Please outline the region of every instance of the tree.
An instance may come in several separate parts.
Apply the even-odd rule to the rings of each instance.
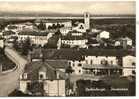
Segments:
[[[64,44],[63,45],[62,43],[61,48],[70,48],[70,45]]]
[[[38,29],[43,30],[44,30],[46,29],[46,25],[41,21],[39,25],[38,24]]]
[[[29,37],[23,42],[22,49],[22,54],[24,55],[28,55],[29,51],[31,51],[32,50],[31,41]]]
[[[52,26],[49,25],[48,28],[49,30],[52,29]]]
[[[17,51],[19,48],[18,42],[16,37],[13,42],[13,46]]]
[[[55,35],[57,35],[61,36],[62,35],[59,29],[55,32]]]

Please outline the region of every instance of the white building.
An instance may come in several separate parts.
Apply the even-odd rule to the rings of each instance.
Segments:
[[[78,75],[82,75],[83,73],[82,65],[86,62],[84,61],[74,60],[76,61],[69,61],[70,65],[74,71],[74,74]]]
[[[116,56],[107,56],[109,57],[103,56],[85,56],[85,60],[80,61],[76,60],[74,61],[70,61],[70,64],[72,68],[73,69],[75,74],[78,75],[82,75],[84,70],[83,71],[83,66],[86,65],[95,66],[95,65],[99,66],[97,65],[101,65],[105,62],[103,61],[106,61],[108,65],[113,66],[118,66],[118,58],[117,60]]]
[[[32,45],[33,44],[40,45],[42,46],[48,42],[47,37],[48,36],[40,36],[26,35],[19,35],[18,37],[18,41],[24,40],[23,41],[27,39],[28,38],[32,39],[31,40]]]
[[[129,37],[125,37],[123,38],[119,38],[119,39],[115,41],[115,46],[121,46],[125,47],[128,46],[132,46],[133,44],[132,38],[131,40]]]
[[[60,31],[62,35],[67,35],[70,30],[71,32],[71,29],[67,28],[60,28]]]
[[[135,56],[127,55],[128,56],[124,56],[123,59],[123,76],[127,76],[134,75],[133,72],[135,72],[136,65],[135,67],[135,65],[136,61],[135,63],[136,59]]]
[[[92,64],[90,65],[95,64],[101,64],[103,60],[107,61],[109,65],[118,65],[118,58],[117,60],[116,56],[85,56],[85,60],[86,64]]]
[[[82,33],[86,32],[86,28],[84,23],[79,23],[78,26],[72,28],[72,30],[75,30],[79,32],[84,32]]]
[[[92,28],[91,32],[96,33],[100,32],[102,30],[100,30],[93,28]]]
[[[74,38],[70,37],[72,38],[66,39],[67,38],[62,38],[61,41],[62,44],[70,45],[72,47],[79,46],[81,48],[86,48],[87,47],[86,44],[88,41],[87,39],[78,39],[78,37]]]
[[[102,33],[101,31],[99,35],[100,39],[104,38],[105,39],[109,39],[110,37],[110,33],[106,31],[102,31]]]
[[[42,32],[42,33],[35,31],[25,31],[18,33],[18,41],[24,40],[23,41],[27,39],[28,38],[30,38],[32,44],[41,45],[42,46],[47,43],[49,38],[52,37],[53,34],[52,33]]]
[[[5,31],[10,31],[17,32],[18,34],[19,31],[26,30],[33,30],[37,28],[33,25],[33,24],[29,22],[24,22],[26,23],[14,24],[10,24],[6,26],[8,27],[5,27]]]

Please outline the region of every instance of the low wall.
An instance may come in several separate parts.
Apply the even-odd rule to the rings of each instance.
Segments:
[[[18,68],[16,65],[14,68],[4,71],[1,72],[1,74],[6,74],[12,72]]]

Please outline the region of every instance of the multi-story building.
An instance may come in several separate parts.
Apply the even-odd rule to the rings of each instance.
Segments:
[[[18,33],[18,41],[24,40],[23,41],[26,40],[27,38],[30,38],[32,44],[40,45],[42,46],[48,42],[48,39],[50,35],[48,35],[49,34],[48,32],[39,32],[39,31],[21,31]],[[50,34],[51,34],[51,33]],[[51,36],[52,36],[52,35]]]
[[[69,35],[63,36],[61,38],[61,42],[62,44],[71,45],[69,46],[73,47],[77,46],[81,48],[86,48],[87,47],[86,43],[88,42],[87,38],[83,36],[84,35],[80,32],[70,32]]]
[[[8,27],[5,27],[5,31],[10,31],[17,32],[18,34],[19,31],[26,30],[32,30],[36,29],[36,26],[33,25],[33,23],[27,22],[23,23],[15,24],[10,24],[6,26]]]
[[[136,63],[135,60],[136,62],[135,56],[131,55],[127,55],[123,57],[123,75],[126,76],[130,76],[135,75],[136,71],[135,73],[136,65],[135,67]]]
[[[23,73],[20,77],[19,82],[20,82],[19,86],[19,90],[23,92],[24,93],[29,94],[35,96],[65,96],[65,69],[67,65],[68,67],[68,62],[64,60],[46,60],[44,61],[35,61],[31,62],[25,67],[25,71]]]

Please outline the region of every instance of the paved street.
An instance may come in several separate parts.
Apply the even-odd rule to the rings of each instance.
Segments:
[[[4,74],[0,74],[0,96],[8,96],[8,94],[12,92],[14,89],[18,88],[18,84],[19,84],[18,80],[21,73],[23,72],[25,64],[28,62],[20,56],[17,52],[12,49],[8,48],[5,48],[5,53],[12,61],[16,63],[17,67],[14,71]]]

